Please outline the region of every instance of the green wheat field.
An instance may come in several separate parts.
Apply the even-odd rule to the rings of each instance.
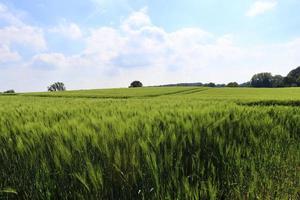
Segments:
[[[239,88],[171,87],[146,87],[141,88],[70,91],[47,93],[29,93],[0,96],[0,199],[174,199],[300,199],[300,88],[267,89]]]

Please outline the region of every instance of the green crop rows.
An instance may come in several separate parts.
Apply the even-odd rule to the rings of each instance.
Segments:
[[[197,87],[121,89],[19,94],[14,96],[0,96],[0,199],[171,199],[300,199],[300,89],[295,88],[273,89],[231,89],[227,88],[215,89]]]

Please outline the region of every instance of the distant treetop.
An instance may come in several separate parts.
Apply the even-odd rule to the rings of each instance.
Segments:
[[[289,72],[287,76],[284,79],[285,85],[288,86],[300,86],[300,67],[297,67],[297,68]]]
[[[239,87],[239,84],[236,82],[231,82],[227,84],[227,87]]]
[[[299,67],[295,69],[291,71],[290,71],[286,77],[280,76],[282,75],[277,75],[273,76],[271,73],[267,72],[255,74],[252,78],[250,83],[252,87],[264,87],[269,88],[288,87],[295,87],[300,86],[300,67]]]
[[[5,91],[2,93],[7,94],[14,94],[16,92],[12,89]]]
[[[65,84],[61,82],[58,82],[54,83],[48,87],[48,91],[52,92],[57,91],[65,91],[66,89],[65,85],[63,85]]]
[[[273,77],[271,73],[267,72],[262,72],[264,73],[259,73],[254,75],[251,80],[251,86],[254,87],[272,87],[272,79]]]
[[[300,77],[300,66],[295,69],[289,72],[287,76],[289,77],[293,77],[297,78]]]
[[[209,87],[216,87],[216,84],[212,82],[208,83],[207,83],[202,86]]]
[[[129,88],[142,87],[143,87],[143,84],[139,81],[134,81],[130,84]]]

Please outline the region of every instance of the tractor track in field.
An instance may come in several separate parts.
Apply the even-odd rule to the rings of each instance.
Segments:
[[[189,94],[205,91],[209,89],[207,87],[206,89],[200,88],[195,88],[186,90],[182,91],[179,91],[166,93],[154,95],[146,95],[141,97],[157,97],[173,95],[182,94]]]
[[[208,88],[204,89],[199,89],[191,91],[186,91],[179,94],[184,94],[185,95],[197,93],[206,91],[210,89],[211,88]]]

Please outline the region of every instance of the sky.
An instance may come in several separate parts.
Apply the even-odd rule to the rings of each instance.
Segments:
[[[291,70],[300,65],[300,0],[184,0],[72,0],[0,0],[0,91],[13,89],[18,92],[45,91],[52,82],[63,81],[68,89],[85,89],[127,87],[134,80],[139,80],[145,85],[157,85],[170,83],[193,82],[207,82],[226,83],[234,81],[240,83],[249,81],[254,73],[264,72],[285,75]]]

